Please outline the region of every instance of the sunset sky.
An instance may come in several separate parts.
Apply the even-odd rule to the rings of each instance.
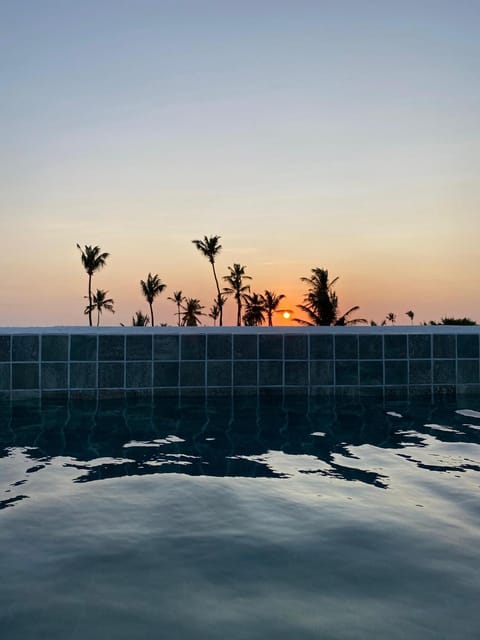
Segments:
[[[103,324],[130,324],[134,311],[148,309],[138,282],[156,272],[168,288],[156,305],[157,322],[175,323],[175,307],[166,297],[179,289],[210,308],[215,292],[210,266],[190,240],[220,234],[223,247],[217,266],[220,276],[235,262],[246,265],[253,291],[272,289],[286,294],[285,307],[295,308],[304,294],[300,279],[314,267],[324,267],[340,278],[337,289],[342,310],[360,304],[360,316],[380,322],[389,311],[397,314],[399,323],[410,323],[404,312],[413,309],[416,323],[451,315],[480,319],[480,8],[479,0],[310,0],[16,0],[0,0],[0,139],[1,325],[83,325],[87,280],[75,243],[97,245],[111,254],[107,268],[94,277],[93,286],[108,290],[118,313],[104,315]],[[234,323],[234,302],[227,305],[227,322]]]

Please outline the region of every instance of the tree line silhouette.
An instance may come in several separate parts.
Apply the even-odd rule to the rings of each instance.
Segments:
[[[202,324],[202,318],[208,315],[213,321],[214,326],[223,326],[223,309],[228,299],[232,298],[236,305],[236,326],[259,326],[265,324],[272,327],[274,314],[280,311],[279,306],[285,295],[266,290],[262,293],[252,291],[249,282],[253,278],[246,273],[246,266],[236,263],[228,267],[228,273],[221,277],[226,286],[221,287],[215,266],[217,258],[221,251],[220,236],[215,235],[191,241],[201,254],[207,258],[212,268],[216,291],[212,306],[207,315],[199,299],[184,296],[180,289],[167,298],[177,306],[176,313],[178,326],[198,326]],[[343,326],[369,324],[365,318],[352,318],[352,314],[359,310],[358,304],[341,313],[339,307],[339,301],[334,286],[339,278],[330,279],[328,269],[313,267],[309,276],[301,277],[301,282],[307,287],[302,303],[295,306],[303,313],[304,317],[294,317],[293,321],[302,326]],[[88,316],[88,324],[92,327],[92,314],[96,312],[96,325],[99,326],[102,312],[107,311],[114,313],[114,300],[108,297],[108,291],[98,289],[92,293],[92,278],[94,274],[105,267],[109,253],[101,251],[100,247],[87,245],[82,248],[77,242],[77,247],[81,253],[81,261],[88,277],[88,302],[83,313]],[[141,291],[149,306],[150,316],[137,310],[132,318],[132,326],[155,326],[153,302],[167,287],[156,274],[148,273],[147,278],[140,281]],[[442,318],[440,323],[432,321],[428,324],[477,324],[469,318]],[[397,315],[390,311],[380,325],[395,324]],[[414,312],[410,310],[405,313],[413,324]],[[377,325],[375,321],[370,321],[370,325]]]

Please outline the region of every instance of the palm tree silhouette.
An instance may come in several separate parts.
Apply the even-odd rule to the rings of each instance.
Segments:
[[[101,249],[97,246],[93,247],[86,244],[83,250],[77,242],[77,247],[80,251],[82,264],[88,275],[88,302],[89,300],[88,308],[89,326],[92,326],[92,312],[93,308],[92,306],[93,302],[92,298],[91,281],[95,272],[106,266],[106,260],[110,254],[105,252],[101,254]]]
[[[280,294],[277,296],[273,291],[265,290],[264,294],[261,296],[262,298],[265,311],[267,314],[268,326],[273,326],[273,313],[276,311],[281,300],[285,298],[285,294]]]
[[[365,319],[349,319],[350,314],[358,310],[359,306],[355,306],[346,311],[343,315],[339,316],[338,305],[338,298],[333,288],[339,277],[337,277],[330,281],[327,269],[317,268],[311,269],[312,275],[309,277],[302,277],[301,281],[308,285],[307,292],[304,298],[304,303],[296,307],[300,309],[308,316],[309,320],[294,318],[293,320],[298,323],[307,326],[328,326],[332,325],[343,326],[357,324],[363,324],[367,322]]]
[[[263,296],[254,292],[253,294],[244,294],[245,307],[245,311],[243,318],[245,326],[255,326],[262,325],[265,319],[264,315],[266,311],[264,303]]]
[[[147,315],[142,313],[142,311],[136,311],[134,316],[132,318],[132,326],[139,326],[143,327],[148,326],[149,322],[149,319]]]
[[[414,315],[415,315],[413,311],[411,309],[404,314],[407,315],[410,319],[412,325],[413,325]]]
[[[92,304],[87,306],[84,311],[85,315],[90,313],[96,309],[97,311],[97,327],[99,326],[100,320],[100,315],[104,309],[111,312],[111,313],[115,313],[113,306],[114,300],[106,297],[108,292],[108,291],[97,289],[96,293],[92,297]]]
[[[174,291],[173,296],[166,298],[169,300],[175,303],[177,307],[178,322],[178,326],[182,325],[181,324],[181,307],[183,300],[184,302],[184,297],[182,293],[182,291]]]
[[[395,324],[396,320],[396,314],[392,312],[391,312],[387,314],[385,320],[390,322],[392,325]]]
[[[192,240],[192,242],[201,253],[206,257],[207,257],[211,265],[217,290],[217,305],[221,295],[218,279],[215,268],[215,259],[219,254],[222,248],[223,247],[219,244],[220,236],[215,235],[210,237],[204,236],[203,240]],[[223,309],[220,303],[219,327],[223,325]]]
[[[244,299],[247,292],[250,292],[250,285],[243,285],[243,280],[251,280],[252,278],[246,275],[245,272],[246,267],[234,262],[233,267],[228,267],[230,272],[229,275],[223,276],[223,280],[229,284],[229,287],[224,287],[223,291],[228,295],[232,295],[235,299],[237,304],[237,326],[241,325],[242,300]]]
[[[146,299],[149,305],[150,309],[151,320],[152,328],[154,325],[153,302],[156,297],[166,288],[166,284],[162,283],[158,275],[158,274],[153,275],[149,273],[146,281],[142,280],[140,282],[142,292]]]
[[[183,311],[182,322],[182,326],[197,326],[201,323],[200,316],[205,315],[203,312],[204,306],[202,306],[199,300],[195,298],[185,298],[184,303],[182,307]]]

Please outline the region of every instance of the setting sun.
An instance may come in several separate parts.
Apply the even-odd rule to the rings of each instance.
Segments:
[[[290,312],[286,311],[283,314],[283,318],[285,319],[289,319],[291,315]]]

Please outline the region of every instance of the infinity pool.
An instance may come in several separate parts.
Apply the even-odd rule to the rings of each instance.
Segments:
[[[480,398],[438,405],[306,403],[300,399],[282,407],[273,402],[221,401],[197,407],[192,399],[185,407],[172,402],[108,404],[10,404],[0,407],[0,623],[2,640],[108,640],[193,639],[218,640],[352,640],[373,639],[472,640],[480,636]]]

